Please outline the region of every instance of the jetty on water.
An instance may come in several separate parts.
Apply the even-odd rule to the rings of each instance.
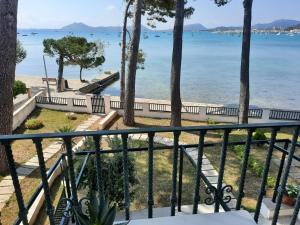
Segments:
[[[119,79],[119,72],[105,72],[105,73],[97,78],[93,79],[90,84],[87,85],[79,89],[80,92],[87,94],[89,93],[94,94],[98,94],[105,89],[105,88],[113,83]]]

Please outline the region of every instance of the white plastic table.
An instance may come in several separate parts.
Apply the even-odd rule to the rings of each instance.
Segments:
[[[163,217],[150,219],[146,219],[134,220],[130,221],[129,225],[257,225],[253,219],[247,211],[242,210],[236,211],[220,213],[203,214],[189,215],[178,216],[170,217]]]

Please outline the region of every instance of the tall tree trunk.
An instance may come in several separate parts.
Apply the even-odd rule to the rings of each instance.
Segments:
[[[171,121],[170,126],[181,126],[181,108],[182,108],[180,88],[181,65],[182,59],[182,39],[183,35],[184,13],[184,0],[177,0],[176,5],[176,11],[174,28],[173,35],[173,48],[171,70]]]
[[[135,84],[137,65],[137,60],[138,56],[140,39],[141,29],[141,12],[142,4],[143,0],[136,0],[135,3],[135,9],[133,25],[133,32],[132,39],[130,45],[130,53],[128,65],[128,73],[126,83],[125,97],[124,112],[124,124],[129,126],[133,126],[135,122],[134,121],[134,112],[135,90]]]
[[[80,81],[83,82],[85,81],[82,79],[82,72],[83,68],[81,66],[80,69]]]
[[[58,61],[59,68],[58,69],[58,77],[57,90],[58,92],[62,92],[63,91],[62,84],[63,80],[62,82],[63,77],[64,61],[64,56],[62,55],[60,55]]]
[[[124,18],[122,32],[121,51],[121,69],[120,74],[121,72],[120,87],[120,101],[123,102],[124,102],[125,98],[125,81],[126,73],[125,75],[126,59],[126,45],[127,39],[126,41],[127,27],[128,13],[130,5],[132,4],[132,0],[131,0],[127,3],[124,14]]]
[[[244,20],[243,33],[242,52],[241,59],[240,82],[240,89],[239,112],[239,123],[248,123],[248,114],[250,97],[249,82],[249,73],[250,55],[251,33],[252,8],[252,6],[253,0],[244,0],[243,4],[244,6]]]
[[[18,0],[0,0],[0,88],[0,135],[8,134],[12,134],[13,114],[13,85],[15,77],[16,58],[17,28],[17,12]],[[8,170],[8,165],[7,165],[4,147],[0,144],[0,173],[4,172]]]

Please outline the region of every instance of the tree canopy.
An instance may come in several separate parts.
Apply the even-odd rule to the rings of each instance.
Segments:
[[[17,64],[21,62],[26,58],[27,54],[26,50],[23,48],[22,43],[18,40],[17,39],[16,52],[16,62]]]
[[[84,37],[84,41],[81,44],[81,45],[76,48],[77,52],[73,54],[73,55],[72,59],[66,61],[65,64],[68,65],[78,65],[80,68],[80,80],[83,81],[82,76],[82,71],[83,69],[87,69],[96,68],[100,66],[105,62],[104,51],[104,45],[100,42],[88,42]]]

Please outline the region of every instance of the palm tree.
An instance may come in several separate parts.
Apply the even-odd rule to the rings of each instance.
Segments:
[[[17,35],[17,14],[18,0],[0,0],[0,32],[1,36],[0,47],[0,108],[0,135],[12,133],[13,115],[13,85],[15,77],[16,57]],[[2,145],[0,145],[0,172],[4,172],[7,171],[8,167],[6,160],[5,151]]]
[[[137,62],[139,50],[140,37],[141,31],[141,18],[142,0],[136,0],[135,3],[135,11],[133,17],[134,17],[133,26],[132,37],[130,45],[130,53],[128,67],[128,73],[126,83],[125,99],[124,110],[124,124],[129,126],[133,126],[135,122],[134,121],[134,111],[135,89],[135,83],[137,66]]]
[[[252,8],[252,6],[253,0],[245,0],[243,1],[244,11],[244,19],[243,32],[242,53],[241,58],[240,81],[240,90],[239,113],[239,123],[248,123],[248,118],[249,102],[250,98],[249,83],[249,73],[250,55],[251,33]]]
[[[184,16],[184,0],[177,0],[176,4],[176,8],[175,21],[173,35],[173,51],[172,55],[171,74],[171,126],[181,126],[181,111],[182,105],[181,101],[180,86],[181,66],[182,58],[182,38],[183,34]]]

